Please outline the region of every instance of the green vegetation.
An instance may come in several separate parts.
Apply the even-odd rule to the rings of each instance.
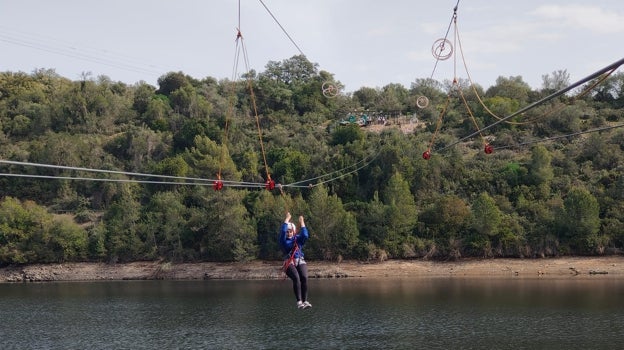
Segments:
[[[268,63],[263,73],[249,72],[256,103],[250,97],[248,81],[219,81],[210,77],[198,80],[176,71],[161,76],[156,87],[143,83],[128,85],[102,77],[71,82],[49,69],[30,73],[0,72],[0,161],[0,258],[0,265],[43,262],[164,260],[175,261],[239,261],[282,258],[277,245],[278,228],[285,211],[306,216],[312,237],[305,250],[309,259],[355,259],[375,261],[391,258],[457,259],[464,257],[534,257],[620,253],[624,245],[624,129],[615,126],[624,123],[624,74],[613,74],[587,94],[566,95],[532,109],[484,133],[496,151],[486,155],[479,137],[443,148],[476,130],[460,96],[453,92],[438,133],[433,137],[441,111],[445,108],[451,83],[419,78],[409,89],[395,83],[381,88],[364,87],[352,93],[325,98],[320,87],[334,77],[299,55],[283,61]],[[569,85],[565,71],[544,76],[544,89],[534,91],[519,77],[499,78],[494,87],[470,89],[466,81],[458,81],[477,124],[482,127],[498,121],[490,112],[503,117],[552,93],[554,88]],[[277,184],[289,184],[315,178],[311,186],[258,189],[227,187],[217,192],[211,186],[185,185],[179,177],[211,179],[265,183],[267,169]],[[340,125],[340,121],[358,109],[384,114],[392,126]],[[128,183],[131,173],[173,176],[168,183]],[[417,120],[425,127],[403,132],[394,126]],[[416,100],[424,94],[429,100],[428,108],[419,109]],[[431,159],[421,157],[433,139]],[[108,170],[95,174],[69,167]],[[52,165],[64,167],[35,167],[23,162]],[[346,168],[328,181],[323,176]],[[105,182],[68,178],[96,177]],[[258,124],[261,130],[265,154],[260,146]]]

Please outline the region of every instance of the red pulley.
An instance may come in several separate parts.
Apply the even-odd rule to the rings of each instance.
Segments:
[[[213,183],[213,189],[217,191],[221,190],[223,187],[223,182],[220,180],[218,180]]]
[[[265,188],[268,190],[273,190],[275,187],[275,182],[272,180],[268,180],[266,183]]]
[[[484,152],[487,154],[489,154],[493,153],[493,148],[490,144],[486,144],[484,148]]]
[[[422,154],[423,159],[428,160],[429,160],[431,156],[431,152],[428,150],[426,151]]]

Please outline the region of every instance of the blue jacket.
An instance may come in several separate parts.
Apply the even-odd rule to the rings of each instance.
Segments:
[[[288,223],[282,223],[281,230],[279,238],[279,243],[281,248],[285,255],[285,258],[288,258],[290,253],[293,248],[295,239],[299,248],[295,253],[294,258],[303,258],[304,256],[302,249],[309,237],[307,227],[301,227],[298,233],[288,240],[287,233]]]

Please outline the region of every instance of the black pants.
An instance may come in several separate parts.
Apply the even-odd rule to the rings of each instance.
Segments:
[[[292,280],[294,293],[297,301],[307,301],[307,285],[308,275],[307,264],[300,264],[296,266],[292,264],[288,266],[286,271],[286,275]]]

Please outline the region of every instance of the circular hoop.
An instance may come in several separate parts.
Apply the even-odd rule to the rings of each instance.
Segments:
[[[451,57],[453,51],[453,47],[451,42],[447,39],[442,38],[435,41],[432,47],[432,53],[435,58],[441,60],[446,60]]]
[[[429,103],[429,99],[425,96],[419,96],[416,101],[417,108],[418,107],[422,109],[427,107]]]
[[[338,88],[333,84],[329,82],[325,82],[322,86],[322,92],[325,97],[330,98],[336,97],[338,93]]]

